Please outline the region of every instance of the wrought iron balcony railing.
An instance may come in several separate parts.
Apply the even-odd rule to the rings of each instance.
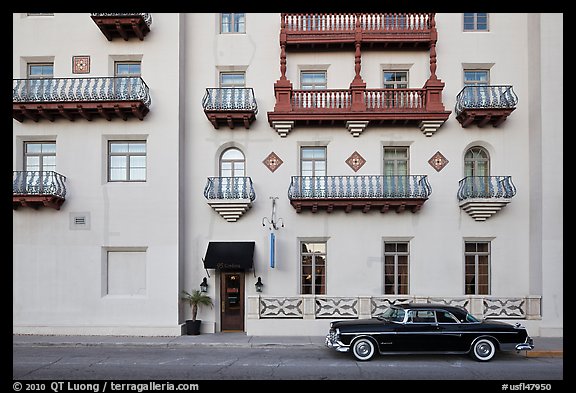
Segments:
[[[91,13],[91,17],[101,31],[110,42],[115,38],[122,38],[126,41],[133,37],[136,37],[141,40],[149,33],[152,22],[151,14],[147,13]]]
[[[145,24],[149,27],[151,26],[152,22],[152,17],[150,13],[92,13],[90,14],[94,17],[99,17],[122,18],[128,18],[137,16],[142,17],[143,20]]]
[[[461,114],[466,109],[481,109],[485,108],[490,109],[497,108],[514,108],[518,102],[518,98],[514,91],[512,86],[508,85],[492,85],[488,86],[466,86],[459,92],[456,98],[455,113],[457,115]]]
[[[241,124],[248,129],[251,123],[255,120],[258,109],[253,90],[252,88],[207,88],[202,103],[206,116],[212,123],[215,128],[219,128],[220,125],[226,124],[232,129],[237,124]]]
[[[204,195],[208,200],[219,199],[226,199],[230,200],[235,199],[247,199],[251,201],[254,201],[256,197],[252,181],[250,177],[208,177],[204,191]]]
[[[141,77],[96,77],[92,78],[60,78],[38,79],[13,79],[13,117],[19,121],[29,118],[36,121],[42,116],[52,121],[58,115],[73,121],[77,115],[91,120],[94,114],[102,115],[109,120],[111,114],[120,115],[125,121],[128,115],[136,116],[141,120],[148,113],[151,102],[148,87]]]
[[[426,175],[395,175],[391,176],[375,175],[367,175],[363,176],[293,176],[288,193],[289,199],[316,199],[320,198],[333,199],[351,199],[355,198],[368,199],[379,199],[428,198],[431,193],[431,188]]]
[[[456,97],[455,112],[457,120],[461,123],[462,127],[466,127],[475,122],[481,127],[489,123],[496,127],[503,123],[510,114],[515,108],[518,102],[518,98],[510,85],[488,85],[486,86],[467,86],[462,89]]]
[[[35,208],[42,205],[59,209],[65,199],[66,193],[66,189],[65,185],[66,177],[54,171],[13,171],[13,208],[15,209],[20,206],[31,206]]]
[[[468,176],[459,181],[459,189],[457,194],[459,202],[460,201],[473,198],[482,198],[486,199],[493,198],[499,198],[508,199],[513,197],[516,193],[516,188],[512,181],[511,176]]]
[[[142,101],[147,108],[151,103],[148,87],[141,77],[98,77],[94,78],[59,78],[37,79],[13,79],[13,102],[68,102],[91,101]]]
[[[252,88],[207,88],[202,101],[203,108],[206,110],[229,111],[252,111],[257,114],[257,105]]]

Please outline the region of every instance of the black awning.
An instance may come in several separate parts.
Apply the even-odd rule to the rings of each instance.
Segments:
[[[255,242],[209,242],[205,257],[203,261],[205,269],[236,270],[242,270],[251,269],[253,266],[253,258]]]

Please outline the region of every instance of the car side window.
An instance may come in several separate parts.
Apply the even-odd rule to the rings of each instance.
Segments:
[[[409,313],[408,322],[411,323],[435,323],[436,321],[434,314],[434,312],[430,310],[410,310]]]
[[[436,311],[436,316],[438,324],[439,323],[457,323],[459,322],[456,317],[449,312],[445,311]]]

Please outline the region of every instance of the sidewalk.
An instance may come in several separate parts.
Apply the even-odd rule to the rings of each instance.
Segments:
[[[205,333],[194,336],[158,337],[126,336],[85,336],[81,335],[69,336],[41,335],[13,335],[13,346],[24,345],[47,346],[53,345],[58,346],[159,346],[163,347],[190,346],[234,347],[257,348],[269,348],[273,347],[282,348],[288,347],[317,348],[324,347],[324,336],[252,336],[239,332],[232,333]],[[531,351],[522,351],[527,357],[563,357],[563,337],[533,337],[535,348]]]

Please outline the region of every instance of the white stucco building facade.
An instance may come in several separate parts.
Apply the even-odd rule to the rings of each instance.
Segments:
[[[165,13],[121,15],[13,13],[13,168],[14,172],[13,229],[13,333],[156,335],[181,335],[191,310],[180,299],[181,290],[198,289],[204,277],[215,306],[201,308],[202,332],[241,331],[256,335],[324,335],[332,319],[373,317],[390,303],[414,301],[445,302],[464,306],[479,317],[523,323],[532,336],[563,336],[563,109],[562,14],[313,14],[183,14]]]

